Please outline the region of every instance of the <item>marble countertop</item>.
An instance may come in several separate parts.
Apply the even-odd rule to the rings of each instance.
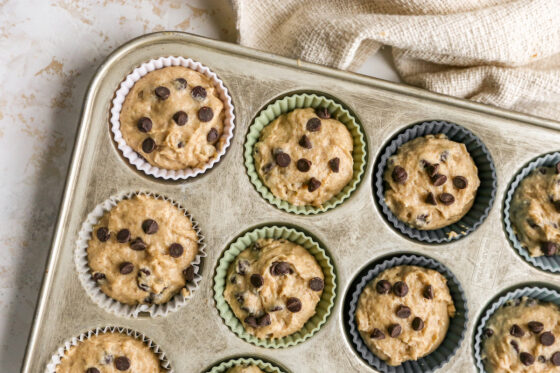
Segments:
[[[16,372],[20,369],[31,324],[69,163],[83,99],[89,82],[98,66],[111,51],[132,38],[150,32],[165,30],[181,30],[209,37],[234,42],[236,37],[234,18],[228,0],[105,0],[96,2],[84,0],[0,0],[0,48],[3,52],[0,70],[1,91],[0,98],[0,209],[3,213],[0,222],[0,360],[3,372]],[[386,50],[368,60],[358,72],[398,82],[398,77],[388,61],[390,51]]]

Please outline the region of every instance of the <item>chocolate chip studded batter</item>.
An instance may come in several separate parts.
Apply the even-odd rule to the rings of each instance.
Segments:
[[[477,167],[464,145],[447,139],[444,134],[422,136],[412,140],[400,147],[395,155],[389,158],[388,165],[384,175],[386,185],[385,200],[388,206],[398,219],[417,229],[426,230],[438,229],[459,221],[470,209],[474,202],[477,190],[480,184]]]
[[[541,167],[530,174],[521,182],[515,191],[511,205],[510,217],[515,232],[522,245],[527,248],[532,257],[545,255],[550,256],[559,254],[560,234],[560,174],[558,174],[558,167]]]
[[[228,373],[264,373],[261,369],[254,365],[241,365],[230,368],[227,372]]]
[[[173,66],[152,71],[136,82],[126,97],[120,115],[120,129],[127,144],[153,165],[160,168],[172,170],[201,167],[215,157],[223,145],[220,137],[224,128],[224,106],[210,78],[198,72],[182,66]]]
[[[101,289],[108,296],[120,302],[131,305],[152,303],[157,304],[165,303],[173,296],[180,291],[187,295],[186,282],[193,280],[194,274],[193,268],[190,264],[198,253],[198,238],[189,218],[178,208],[169,202],[144,195],[138,195],[120,202],[103,216],[95,227],[87,249],[89,266],[94,280],[98,282]]]
[[[299,109],[280,116],[263,129],[259,141],[255,145],[253,154],[258,175],[274,196],[298,206],[307,205],[320,206],[338,194],[348,183],[352,179],[353,171],[353,160],[352,156],[353,144],[352,136],[346,126],[337,120],[330,118],[330,114],[324,109],[319,109],[316,113],[313,108]]]
[[[224,296],[234,313],[248,332],[259,338],[280,338],[294,333],[300,330],[307,321],[315,314],[315,309],[321,297],[324,285],[324,278],[321,268],[313,256],[303,247],[287,240],[259,239],[256,243],[239,254],[228,270],[227,281]]]
[[[508,302],[494,313],[488,322],[484,334],[484,344],[482,354],[486,369],[489,373],[524,372],[560,372],[560,342],[556,339],[560,338],[560,309],[557,305],[525,297],[521,299],[516,299]]]
[[[360,296],[356,313],[357,326],[363,340],[371,351],[390,365],[396,366],[408,360],[416,360],[433,352],[441,343],[446,335],[449,324],[449,318],[454,316],[455,308],[444,276],[437,271],[415,266],[397,266],[384,271],[367,285]]]
[[[153,373],[164,372],[165,370],[161,368],[159,359],[155,354],[146,344],[128,335],[119,333],[103,333],[105,334],[94,335],[68,350],[56,368],[56,373],[94,373],[147,372]]]

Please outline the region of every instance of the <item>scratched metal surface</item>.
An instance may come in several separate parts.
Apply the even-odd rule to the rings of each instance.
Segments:
[[[292,372],[330,372],[372,371],[351,349],[342,325],[341,306],[349,283],[365,264],[389,253],[403,251],[426,254],[445,264],[457,277],[465,289],[470,313],[467,333],[459,351],[440,372],[475,372],[472,356],[472,336],[474,325],[484,305],[501,290],[520,283],[535,282],[551,283],[558,278],[530,267],[510,248],[502,228],[501,214],[504,192],[511,178],[522,165],[537,155],[560,148],[560,127],[557,123],[434,94],[418,89],[304,63],[183,33],[166,33],[148,35],[132,41],[115,51],[100,68],[92,82],[85,101],[80,126],[39,302],[24,362],[23,372],[41,372],[53,353],[64,341],[89,329],[106,325],[125,326],[145,333],[165,350],[176,372],[201,372],[217,361],[234,355],[256,355],[278,362]],[[199,223],[206,238],[208,255],[204,262],[201,286],[187,306],[162,318],[121,318],[107,312],[91,301],[78,280],[73,260],[75,242],[83,220],[96,204],[117,193],[139,190],[154,191],[165,195],[185,206]],[[144,176],[128,165],[113,144],[108,123],[110,103],[119,83],[137,65],[153,57],[179,55],[193,58],[211,68],[226,84],[234,101],[236,116],[236,127],[232,145],[221,162],[201,177],[182,183],[167,182]],[[223,323],[214,306],[212,289],[215,266],[222,252],[238,234],[251,227],[264,223],[290,223],[309,231],[324,243],[336,265],[338,277],[338,296],[330,319],[313,338],[295,347],[277,350],[256,347],[236,337]],[[488,218],[478,230],[457,242],[435,246],[412,242],[389,228],[374,203],[371,183],[372,167],[380,149],[393,134],[411,123],[430,119],[440,119],[455,122],[472,130],[487,146],[497,166],[498,184],[497,198]],[[297,216],[278,210],[261,198],[247,177],[243,162],[243,145],[248,126],[259,110],[271,100],[285,93],[298,90],[325,93],[346,104],[362,122],[368,141],[368,165],[361,184],[349,200],[329,212],[313,216]]]

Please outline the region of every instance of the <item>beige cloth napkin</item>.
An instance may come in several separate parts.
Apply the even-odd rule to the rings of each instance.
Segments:
[[[560,120],[560,0],[270,0],[231,0],[236,13],[240,44],[341,69],[355,69],[383,45],[391,46],[397,71],[405,82],[437,92],[469,99],[539,116]]]

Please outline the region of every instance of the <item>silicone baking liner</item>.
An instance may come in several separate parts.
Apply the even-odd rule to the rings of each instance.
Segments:
[[[56,373],[56,368],[61,361],[68,350],[94,335],[109,333],[120,333],[125,334],[143,342],[154,352],[159,359],[161,368],[173,373],[170,363],[165,354],[158,345],[145,335],[141,333],[128,328],[112,326],[108,326],[104,327],[99,327],[81,334],[77,337],[74,337],[64,342],[64,343],[51,358],[45,369],[45,373]]]
[[[129,192],[117,196],[113,196],[97,205],[85,220],[79,233],[74,254],[74,260],[80,281],[89,296],[97,305],[106,310],[120,316],[133,317],[138,317],[140,313],[148,313],[151,317],[160,316],[164,316],[171,312],[175,311],[186,304],[198,287],[202,278],[199,273],[202,258],[206,256],[204,238],[197,223],[185,209],[175,202],[163,196],[147,192]],[[199,251],[191,263],[194,268],[195,276],[192,282],[187,282],[186,286],[188,293],[185,297],[179,292],[166,303],[162,304],[141,304],[133,306],[122,303],[110,297],[103,292],[98,284],[93,280],[88,262],[87,252],[88,242],[92,236],[93,229],[105,212],[110,211],[120,201],[131,198],[136,195],[144,195],[168,201],[183,211],[190,220],[198,238]]]
[[[475,330],[474,345],[474,358],[477,370],[481,373],[486,373],[481,355],[483,344],[483,331],[490,317],[503,305],[510,300],[525,297],[536,299],[545,302],[551,302],[560,306],[560,293],[555,290],[540,286],[522,286],[516,289],[508,291],[505,294],[496,296],[490,303],[483,312],[481,317],[478,322]]]
[[[124,80],[120,85],[112,102],[111,115],[110,119],[113,136],[118,148],[126,159],[139,170],[149,175],[159,178],[177,180],[190,178],[205,172],[216,164],[225,153],[230,144],[233,134],[235,116],[233,103],[227,89],[221,80],[207,67],[189,58],[169,56],[150,60],[135,68]],[[198,168],[188,168],[180,170],[170,170],[159,168],[150,164],[126,143],[120,130],[120,114],[125,98],[135,83],[150,72],[169,66],[183,66],[199,72],[211,79],[224,106],[224,130],[218,142],[217,155],[202,167]]]
[[[401,131],[383,148],[376,166],[373,184],[377,202],[385,218],[397,230],[410,238],[427,243],[444,243],[459,239],[474,231],[487,217],[494,202],[497,186],[497,177],[493,160],[487,148],[478,137],[465,128],[453,123],[441,121],[429,121],[414,125]],[[431,134],[441,134],[445,134],[450,140],[465,144],[478,169],[478,175],[480,183],[473,206],[463,218],[454,224],[435,230],[422,230],[416,229],[399,220],[389,208],[385,202],[385,184],[383,176],[389,158],[396,153],[400,146],[416,138]]]
[[[560,160],[560,153],[556,152],[537,157],[521,169],[514,177],[507,190],[506,195],[504,200],[503,219],[506,235],[511,245],[524,260],[535,267],[553,273],[560,273],[560,255],[550,256],[531,257],[528,250],[522,246],[515,233],[510,218],[510,205],[515,191],[523,179],[529,175],[534,170],[540,167],[554,167]]]
[[[249,178],[259,193],[268,201],[276,207],[291,213],[309,215],[324,212],[337,206],[349,198],[359,184],[363,175],[366,164],[367,145],[363,131],[356,118],[346,109],[342,105],[331,99],[313,94],[294,94],[275,101],[262,110],[249,128],[246,141],[244,146],[245,164]],[[283,114],[288,113],[298,108],[327,108],[332,117],[347,126],[353,138],[354,146],[352,154],[353,158],[353,177],[343,190],[320,207],[310,206],[296,206],[273,195],[268,188],[264,185],[255,168],[255,163],[253,157],[253,147],[258,142],[262,129]]]
[[[250,357],[246,358],[237,358],[231,359],[224,361],[205,372],[208,373],[225,373],[231,368],[235,366],[244,365],[255,365],[260,368],[263,372],[268,373],[287,373],[286,371],[271,363],[257,358]]]
[[[468,319],[468,311],[466,297],[462,288],[457,279],[449,269],[437,261],[426,256],[404,254],[378,260],[366,266],[353,281],[349,288],[345,301],[345,320],[344,325],[349,337],[354,352],[373,368],[381,372],[387,373],[422,372],[427,373],[432,372],[446,364],[459,348],[464,338]],[[384,270],[401,265],[412,265],[436,270],[447,279],[447,284],[457,312],[454,317],[450,319],[450,324],[445,338],[439,347],[432,353],[416,361],[407,361],[398,366],[391,366],[371,352],[363,341],[356,324],[355,315],[359,298],[364,288]]]
[[[217,309],[225,324],[239,337],[248,342],[258,346],[269,348],[284,348],[298,344],[310,338],[325,324],[331,312],[336,295],[336,278],[335,269],[325,250],[312,238],[306,234],[293,228],[283,226],[271,225],[251,230],[237,238],[224,252],[218,263],[214,280],[214,297]],[[305,323],[301,330],[283,338],[269,339],[260,339],[246,332],[242,324],[237,318],[226,301],[223,295],[225,288],[227,273],[229,266],[242,251],[261,238],[285,239],[300,245],[311,253],[321,267],[324,275],[324,289],[320,300],[316,308],[316,314]]]

